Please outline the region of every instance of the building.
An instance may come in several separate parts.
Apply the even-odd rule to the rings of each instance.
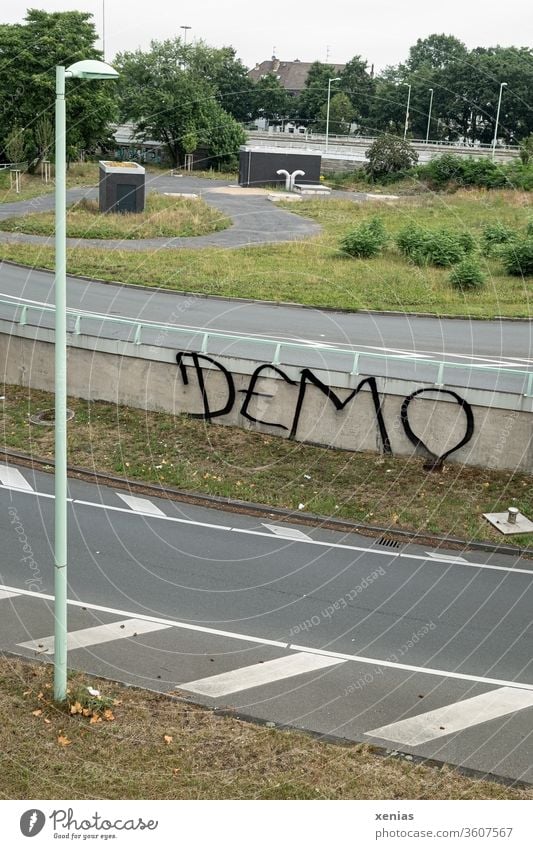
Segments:
[[[254,68],[249,71],[250,78],[255,82],[270,73],[274,74],[278,79],[283,87],[292,95],[297,96],[303,91],[310,69],[315,62],[303,62],[298,59],[291,61],[281,61],[276,56],[272,56],[271,60],[267,60],[257,64]],[[346,65],[342,64],[332,64],[333,73],[337,75],[343,71]]]

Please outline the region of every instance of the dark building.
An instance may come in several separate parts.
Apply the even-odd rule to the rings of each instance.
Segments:
[[[100,176],[99,185],[99,208],[101,212],[137,213],[144,211],[145,195],[145,168],[133,162],[99,161]]]
[[[239,185],[246,187],[253,187],[269,185],[285,185],[285,176],[276,174],[281,169],[288,171],[291,175],[296,170],[304,171],[304,175],[297,178],[298,184],[319,184],[321,165],[321,152],[312,152],[305,150],[261,147],[241,146],[239,161]]]

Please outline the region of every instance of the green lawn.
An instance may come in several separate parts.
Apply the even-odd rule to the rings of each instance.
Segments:
[[[339,239],[348,230],[373,215],[379,214],[392,236],[409,221],[429,226],[468,230],[479,240],[484,224],[501,222],[522,230],[527,221],[529,196],[522,192],[473,190],[441,195],[424,195],[393,202],[371,201],[361,204],[342,199],[322,199],[287,205],[290,212],[309,217],[322,225],[324,231],[315,238],[295,243],[238,249],[162,250],[155,256],[153,251],[142,253],[116,250],[72,249],[68,251],[68,269],[71,273],[136,284],[206,294],[291,302],[353,310],[368,309],[424,312],[440,315],[467,315],[484,318],[496,316],[531,317],[532,278],[523,279],[506,275],[499,261],[480,254],[480,261],[489,281],[482,290],[467,295],[454,290],[449,283],[449,269],[420,268],[404,260],[391,241],[382,256],[367,260],[349,258],[339,252]],[[34,266],[53,268],[53,249],[27,245],[1,244],[0,256]]]

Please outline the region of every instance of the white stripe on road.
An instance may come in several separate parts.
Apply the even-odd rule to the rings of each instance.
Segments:
[[[184,690],[209,697],[216,698],[271,683],[345,662],[340,660],[312,654],[298,653],[262,663],[258,663],[245,667],[180,685],[177,689]]]
[[[308,534],[289,526],[279,526],[262,523],[263,526],[279,537],[286,539],[304,541],[310,541],[311,539]]]
[[[121,639],[134,637],[140,634],[148,633],[165,629],[170,626],[144,619],[132,619],[125,620],[75,631],[69,633],[67,647],[69,651]],[[54,636],[48,637],[18,644],[20,647],[32,650],[39,654],[54,654]]]
[[[118,497],[122,499],[133,511],[146,515],[165,517],[165,514],[154,504],[150,500],[117,492]]]
[[[452,679],[533,691],[533,684],[516,681],[499,679],[427,667],[422,667],[362,656],[288,643],[241,633],[222,630],[175,620],[134,613],[78,600],[66,599],[69,606],[121,616],[126,616],[149,622],[157,623],[164,626],[262,645],[312,654],[344,661],[351,661],[359,663]],[[1,589],[12,590],[20,595],[48,601],[54,601],[53,595],[2,585]]]
[[[7,598],[14,597],[18,596],[20,594],[16,592],[0,589],[0,600]]]
[[[467,699],[385,726],[366,732],[366,735],[393,741],[397,744],[412,746],[420,745],[429,741],[455,733],[490,720],[499,718],[523,709],[533,707],[533,691],[504,687],[478,696]]]
[[[452,556],[442,555],[437,552],[425,552],[432,561],[438,562],[453,563],[471,565],[466,559],[459,556]]]
[[[0,464],[0,480],[5,487],[10,489],[23,490],[29,492],[34,492],[33,488],[18,469],[12,466],[8,466],[4,464]]]

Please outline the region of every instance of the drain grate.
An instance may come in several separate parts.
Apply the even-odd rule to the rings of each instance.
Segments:
[[[397,540],[383,536],[378,539],[377,544],[383,546],[391,548],[401,548],[401,543]]]

